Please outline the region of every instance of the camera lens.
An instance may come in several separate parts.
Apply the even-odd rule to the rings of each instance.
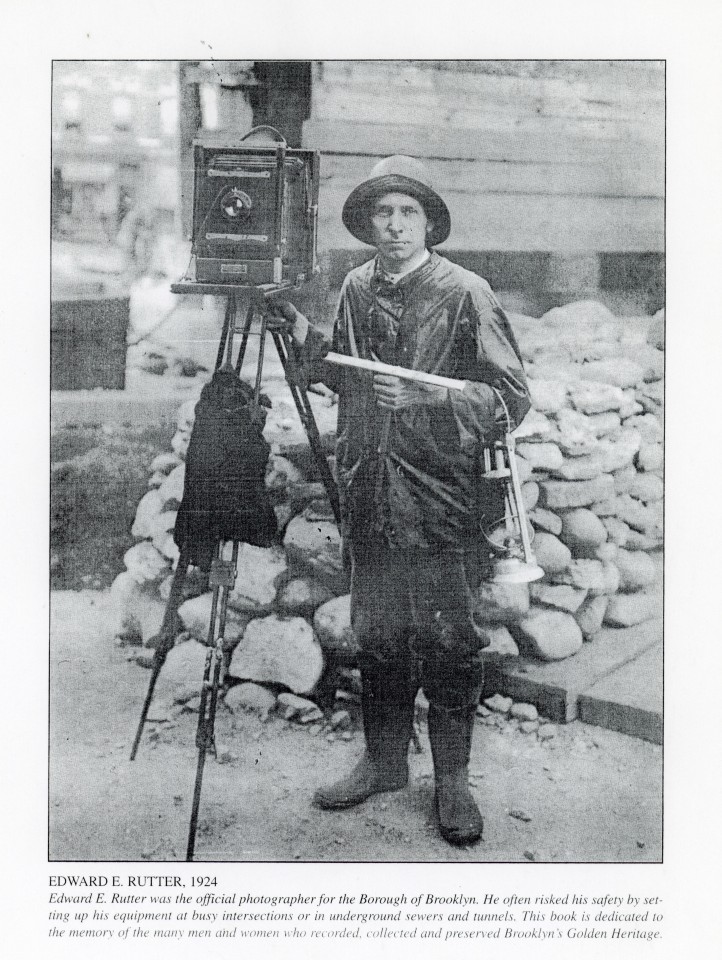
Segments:
[[[220,208],[223,216],[232,221],[236,221],[248,216],[252,207],[252,202],[249,195],[237,188],[231,188],[224,193],[220,200]]]

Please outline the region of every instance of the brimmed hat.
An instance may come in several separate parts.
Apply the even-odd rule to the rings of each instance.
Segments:
[[[451,227],[451,219],[447,206],[433,188],[427,170],[421,162],[411,157],[396,155],[381,160],[374,166],[369,177],[354,189],[345,202],[342,213],[342,220],[347,229],[358,239],[367,244],[374,245],[370,219],[372,204],[380,197],[388,193],[401,193],[411,196],[422,205],[432,226],[428,239],[428,246],[440,244],[448,238]]]

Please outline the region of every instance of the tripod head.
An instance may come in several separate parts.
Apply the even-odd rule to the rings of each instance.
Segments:
[[[274,294],[282,292],[278,290],[264,295],[264,304],[263,308],[267,318],[267,329],[271,332],[276,332],[288,335],[292,335],[293,328],[298,318],[302,315],[292,303],[286,300],[275,301],[271,298]]]

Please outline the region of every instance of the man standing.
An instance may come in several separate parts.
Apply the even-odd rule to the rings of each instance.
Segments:
[[[474,622],[471,591],[480,578],[476,554],[481,519],[496,520],[503,509],[478,478],[481,446],[497,435],[505,404],[517,425],[530,407],[520,354],[506,317],[485,280],[439,256],[432,248],[447,239],[452,225],[446,204],[431,186],[424,165],[408,156],[383,159],[346,200],[342,222],[355,237],[377,248],[376,257],[347,275],[342,290],[331,343],[289,304],[283,305],[310,381],[322,380],[339,394],[337,465],[344,538],[352,557],[351,624],[361,649],[362,703],[366,752],[348,776],[316,793],[314,803],[327,810],[354,806],[374,794],[402,789],[408,782],[407,755],[413,727],[415,697],[421,684],[429,702],[428,727],[435,773],[435,800],[440,832],[450,844],[471,844],[482,838],[483,820],[468,788],[468,766],[475,713],[482,687],[482,638]],[[330,365],[322,360],[328,350],[468,381],[463,392]]]

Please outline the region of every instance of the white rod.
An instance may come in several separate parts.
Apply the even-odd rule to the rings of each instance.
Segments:
[[[365,359],[347,356],[330,351],[323,359],[333,364],[368,371],[373,373],[384,374],[415,382],[419,382],[461,391],[465,389],[465,381],[436,375],[403,367]]]

